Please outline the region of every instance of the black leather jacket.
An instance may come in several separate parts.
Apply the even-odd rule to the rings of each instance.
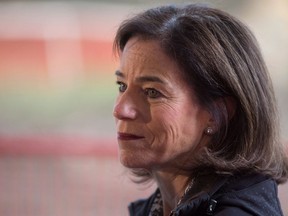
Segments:
[[[255,174],[251,175],[240,175],[236,177],[227,177],[223,178],[214,185],[213,189],[208,192],[203,193],[196,198],[185,202],[176,209],[175,208],[174,216],[204,216],[208,215],[223,216],[279,216],[283,216],[277,192],[277,185],[275,181],[269,178],[259,174]],[[148,199],[135,201],[129,205],[129,212],[131,216],[148,216],[156,193],[152,194]]]

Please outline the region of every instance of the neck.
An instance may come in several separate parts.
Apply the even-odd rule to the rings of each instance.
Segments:
[[[163,204],[163,208],[164,216],[169,215],[172,210],[176,207],[183,194],[189,180],[189,176],[185,175],[177,175],[165,172],[156,172],[158,173],[153,173],[154,178],[156,181],[160,191],[162,198]]]
[[[193,179],[193,176],[185,174],[180,175],[180,174],[176,175],[169,172],[157,172],[153,173],[154,180],[155,179],[160,191],[163,203],[163,215],[166,216],[170,215],[171,211],[176,208],[180,199],[182,199],[185,190],[191,181],[191,176]],[[210,175],[198,175],[196,179],[194,176],[193,184],[188,193],[191,198],[199,196],[201,193],[210,191],[212,187],[213,187],[215,183],[221,177],[217,177],[217,175],[212,174]]]

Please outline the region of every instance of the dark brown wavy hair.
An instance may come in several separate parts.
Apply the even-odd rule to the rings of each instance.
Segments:
[[[218,131],[214,134],[210,143],[202,149],[201,154],[194,158],[197,165],[192,170],[211,170],[217,173],[227,173],[231,174],[242,171],[259,172],[272,177],[279,183],[286,181],[288,176],[288,164],[283,145],[278,140],[278,118],[275,98],[272,84],[256,40],[251,32],[244,24],[234,17],[220,10],[200,5],[190,4],[188,5],[170,5],[153,8],[136,15],[122,23],[117,32],[114,43],[114,49],[116,53],[122,52],[128,40],[136,36],[146,40],[154,40],[158,41],[164,52],[177,63],[182,70],[184,78],[195,92],[200,104],[209,110],[216,120]],[[231,119],[215,101],[230,98],[236,103],[235,112]],[[133,170],[139,176],[149,178],[149,173],[144,170]]]

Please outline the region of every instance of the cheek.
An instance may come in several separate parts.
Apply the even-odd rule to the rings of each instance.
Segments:
[[[148,126],[156,141],[162,144],[175,143],[177,140],[180,134],[179,115],[180,114],[173,109],[169,107],[168,107],[166,108],[165,108],[154,110],[152,117],[152,121],[150,125],[149,123]]]
[[[201,140],[202,135],[202,131],[206,121],[206,119],[202,118],[201,111],[199,111],[199,108],[191,105],[188,107],[180,104],[172,104],[175,106],[166,106],[159,109],[153,111],[153,123],[150,129],[155,137],[159,145],[168,147],[172,149],[181,148],[185,148],[198,145]]]

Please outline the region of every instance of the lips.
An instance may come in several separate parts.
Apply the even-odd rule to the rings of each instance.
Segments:
[[[137,135],[133,134],[125,133],[118,133],[118,139],[121,140],[135,140],[142,139],[145,137]]]

